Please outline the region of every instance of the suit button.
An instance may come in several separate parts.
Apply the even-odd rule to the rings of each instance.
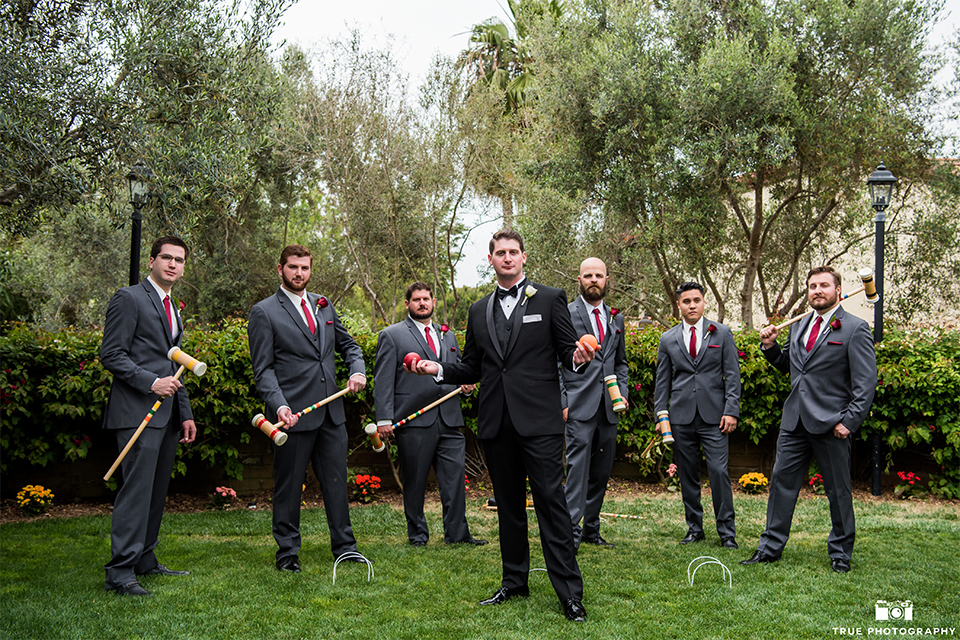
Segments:
[[[502,371],[502,373],[507,373],[507,369],[505,368],[503,368]]]
[[[325,378],[321,378],[321,382],[325,382]]]

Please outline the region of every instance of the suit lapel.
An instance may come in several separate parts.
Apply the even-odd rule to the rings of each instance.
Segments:
[[[701,345],[698,351],[696,359],[694,360],[695,364],[699,364],[703,357],[710,343],[713,334],[708,330],[712,323],[705,317],[703,319],[703,334],[701,337]]]
[[[169,346],[174,346],[174,340],[171,334],[170,326],[163,303],[156,290],[151,283],[145,279],[141,281],[141,285],[145,291],[149,300],[151,301],[156,312],[161,325],[162,331],[166,338],[166,341]],[[171,313],[173,314],[173,307],[171,302]],[[178,329],[182,330],[178,321]]]
[[[695,360],[690,356],[689,349],[689,345],[686,341],[685,323],[681,319],[681,323],[677,327],[677,342],[681,351],[692,364]]]
[[[588,308],[586,303],[581,296],[576,299],[576,307],[579,318],[585,329],[585,333],[589,333],[595,337],[597,335],[592,331],[593,326],[591,317],[592,313],[592,308]],[[596,353],[596,357],[603,361],[604,355],[607,350],[603,349],[603,345],[601,345],[601,349]],[[607,343],[609,336],[609,330],[605,328],[604,343]],[[604,311],[602,303],[600,309]]]
[[[429,360],[432,360],[436,357],[427,344],[415,321],[408,316],[405,321],[407,328],[411,335],[418,345],[422,356]]]
[[[530,284],[528,280],[524,279],[519,290],[518,300],[508,321],[512,326],[506,350],[503,357],[506,358],[512,350],[517,341],[523,324],[522,319],[525,309],[525,303],[531,299],[526,297],[525,292],[526,287]]]
[[[305,338],[319,351],[320,345],[317,336],[311,335],[308,328],[305,323],[298,310],[294,308],[293,302],[289,298],[283,290],[278,290],[276,295],[279,303],[289,316],[292,321],[299,329]],[[309,312],[313,313],[315,303],[307,294]],[[320,331],[320,323],[314,312],[314,316],[318,334]]]
[[[493,344],[498,355],[502,361],[504,358],[504,354],[500,346],[493,315],[494,313],[494,305],[498,303],[496,289],[489,296],[486,308],[486,320],[487,330]]]
[[[807,359],[814,354],[817,350],[825,341],[828,335],[832,332],[832,328],[828,322],[827,324],[822,325],[816,341],[813,347],[807,356]],[[831,323],[835,319],[842,322],[843,308],[838,306],[831,319]],[[803,347],[805,351],[805,345]]]

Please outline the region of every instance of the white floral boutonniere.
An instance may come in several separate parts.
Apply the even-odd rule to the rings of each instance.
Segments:
[[[533,297],[537,293],[537,289],[530,285],[526,285],[524,292],[524,299],[521,303],[521,307],[525,305],[526,300]]]

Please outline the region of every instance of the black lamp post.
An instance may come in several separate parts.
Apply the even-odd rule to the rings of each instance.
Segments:
[[[875,220],[876,228],[875,251],[875,281],[878,299],[874,306],[875,315],[874,332],[875,343],[879,343],[883,340],[884,264],[884,253],[885,211],[897,194],[897,178],[881,163],[867,181],[873,209],[876,213]],[[872,493],[876,496],[881,495],[881,441],[879,433],[875,433],[872,437],[873,470]]]
[[[130,286],[139,283],[139,266],[142,220],[141,210],[146,203],[149,193],[149,182],[152,177],[152,172],[142,161],[138,161],[126,176],[129,185],[130,195],[130,203],[134,209],[132,216],[132,227],[130,257]]]

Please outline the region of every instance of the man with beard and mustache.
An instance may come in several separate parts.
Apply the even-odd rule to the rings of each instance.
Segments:
[[[876,390],[878,376],[873,338],[867,322],[845,312],[840,303],[841,277],[830,265],[810,269],[807,279],[808,300],[814,311],[807,320],[798,323],[782,348],[775,342],[779,332],[775,326],[764,327],[760,332],[764,356],[775,367],[791,377],[791,391],[784,404],[777,446],[777,454],[769,489],[766,526],[754,555],[740,564],[770,563],[779,560],[788,537],[799,491],[805,479],[811,457],[817,460],[830,506],[832,528],[826,545],[834,572],[848,573],[855,536],[855,523],[852,500],[851,461],[851,438],[866,418]]]
[[[339,398],[299,418],[294,413],[338,392],[334,363],[335,351],[340,354],[350,374],[347,386],[352,393],[360,392],[365,386],[365,366],[361,350],[348,333],[328,299],[305,291],[310,278],[312,257],[308,249],[300,245],[288,245],[281,253],[278,269],[282,284],[277,293],[255,305],[249,315],[248,332],[251,357],[257,391],[267,407],[266,415],[276,415],[290,436],[283,446],[274,445],[273,533],[279,547],[276,557],[277,570],[300,572],[299,551],[302,543],[299,525],[303,483],[308,462],[312,462],[323,497],[333,553],[336,558],[358,552],[349,517],[346,462],[347,439],[343,401]],[[363,562],[359,556],[352,555],[346,559]]]
[[[654,399],[654,408],[658,417],[669,410],[669,423],[675,439],[674,452],[688,531],[680,543],[684,545],[704,540],[700,477],[700,452],[702,448],[710,482],[716,527],[722,547],[733,549],[738,548],[735,538],[735,516],[730,478],[728,472],[729,434],[736,429],[739,415],[741,391],[738,351],[730,328],[719,322],[710,321],[704,317],[705,304],[703,287],[697,282],[686,282],[679,287],[676,296],[682,322],[663,333],[659,342]],[[658,432],[665,425],[658,422]]]
[[[578,278],[581,295],[567,306],[577,335],[592,334],[600,345],[595,357],[579,375],[561,368],[561,402],[565,421],[566,465],[565,496],[572,523],[575,548],[579,549],[581,541],[603,547],[613,547],[600,534],[600,513],[615,454],[619,416],[613,409],[612,401],[604,383],[604,377],[615,375],[625,403],[628,397],[628,366],[625,352],[623,315],[603,303],[610,282],[605,263],[597,258],[588,258],[582,262]]]
[[[441,501],[444,540],[447,544],[466,543],[479,546],[487,543],[471,536],[465,515],[465,438],[460,429],[464,424],[458,397],[453,398],[411,420],[395,431],[392,426],[454,390],[455,385],[439,385],[427,378],[404,373],[404,358],[409,353],[440,362],[459,362],[460,352],[456,336],[446,325],[439,326],[431,321],[435,303],[430,286],[424,282],[414,282],[405,291],[405,306],[409,314],[407,318],[382,330],[378,337],[374,374],[374,396],[378,431],[383,438],[395,435],[399,458],[408,538],[412,546],[421,547],[427,544],[429,533],[424,513],[424,496],[431,464],[436,474]],[[464,385],[461,390],[467,395],[473,391],[474,385]]]

